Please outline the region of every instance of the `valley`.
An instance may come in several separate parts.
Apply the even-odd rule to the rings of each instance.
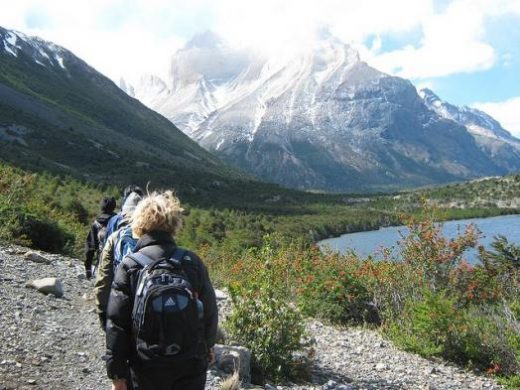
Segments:
[[[62,387],[78,370],[69,361],[79,361],[84,370],[71,382],[98,388],[91,374],[100,372],[100,342],[87,296],[80,298],[81,292],[92,287],[76,273],[81,267],[86,233],[98,210],[98,201],[108,194],[120,201],[121,189],[132,182],[149,191],[175,187],[185,209],[184,226],[176,239],[181,246],[195,250],[206,263],[215,286],[227,290],[231,301],[224,328],[228,340],[251,349],[256,385],[302,388],[311,383],[322,388],[413,388],[432,385],[453,390],[473,383],[499,389],[498,381],[513,388],[520,382],[519,332],[520,252],[519,243],[498,237],[478,253],[479,263],[467,264],[463,253],[477,246],[477,232],[470,227],[446,238],[439,221],[520,214],[520,142],[485,112],[445,103],[430,90],[418,90],[410,81],[378,71],[361,60],[353,48],[325,32],[307,52],[288,53],[277,61],[233,49],[211,32],[197,36],[174,55],[169,82],[150,75],[137,87],[123,81],[120,87],[62,46],[0,27],[0,266],[8,270],[0,288],[9,288],[9,295],[0,294],[8,306],[4,314],[10,323],[0,336],[8,341],[10,357],[0,367],[9,374],[8,390],[38,384],[32,376],[23,383],[16,382],[19,375],[46,372],[48,358],[68,362],[55,383]],[[360,253],[321,252],[315,243],[329,237],[405,224],[410,233],[397,244],[402,261],[376,261]],[[30,294],[20,291],[24,279],[41,271],[63,277],[73,296],[62,300],[39,296],[50,317],[31,306]],[[15,332],[18,325],[45,332],[34,338],[38,356],[29,356]],[[29,264],[20,255],[28,248],[48,252],[53,264]],[[92,337],[96,345],[91,356],[66,337]],[[326,358],[324,350],[345,347],[349,351]],[[363,368],[361,377],[348,363],[359,358]],[[61,326],[52,315],[53,309],[67,314]],[[67,333],[58,343],[52,337],[53,329]],[[323,339],[321,331],[342,343],[338,346]],[[402,380],[386,365],[395,360]],[[74,310],[88,328],[78,330]],[[303,323],[316,335],[308,341]],[[423,371],[429,380],[417,380]]]

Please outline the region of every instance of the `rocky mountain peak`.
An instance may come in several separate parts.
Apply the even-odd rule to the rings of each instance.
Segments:
[[[407,80],[385,74],[361,61],[357,51],[334,36],[325,28],[316,33],[316,39],[273,56],[235,48],[209,32],[196,37],[173,56],[167,88],[152,81],[136,89],[136,97],[165,116],[201,145],[226,161],[246,169],[264,179],[297,188],[345,191],[404,187],[437,183],[503,173],[520,168],[520,154],[515,146],[517,141],[489,116],[467,107],[457,107],[442,101],[433,91],[426,89],[419,91]]]
[[[423,88],[418,90],[418,93],[421,98],[429,105],[440,105],[444,102],[439,98],[439,96],[434,93],[431,89],[427,88]]]
[[[46,67],[60,68],[65,71],[67,70],[67,64],[71,59],[67,50],[51,42],[48,42],[37,37],[30,37],[21,32],[13,30],[8,30],[0,27],[0,51],[12,57],[16,58],[21,54],[33,59],[35,63],[41,66]]]

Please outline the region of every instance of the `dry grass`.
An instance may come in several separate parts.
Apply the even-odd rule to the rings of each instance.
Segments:
[[[239,374],[236,370],[232,375],[228,377],[223,381],[221,385],[220,390],[240,390],[241,388],[241,382],[239,378]]]

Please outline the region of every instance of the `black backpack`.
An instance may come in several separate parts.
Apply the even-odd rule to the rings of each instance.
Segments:
[[[201,351],[203,308],[195,287],[189,279],[185,269],[196,266],[186,251],[177,247],[172,256],[167,260],[154,260],[139,252],[130,254],[129,257],[143,267],[140,271],[137,283],[132,314],[132,328],[138,357],[144,364],[149,363],[153,365],[167,365],[195,357]]]
[[[97,236],[98,244],[99,256],[102,253],[105,241],[107,230],[107,226],[108,222],[107,220],[105,224],[100,223],[97,219],[93,222],[97,229]]]

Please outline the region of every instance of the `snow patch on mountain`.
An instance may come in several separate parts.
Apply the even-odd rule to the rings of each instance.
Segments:
[[[329,34],[322,34],[303,48],[291,48],[275,57],[231,47],[215,34],[208,32],[195,37],[173,55],[169,75],[164,80],[152,75],[144,76],[135,86],[121,85],[123,89],[166,117],[201,145],[225,160],[268,180],[297,188],[336,190],[358,190],[367,186],[398,187],[472,178],[477,176],[504,173],[520,168],[520,150],[515,146],[519,142],[488,115],[467,107],[456,107],[442,101],[430,91],[418,91],[409,81],[382,73],[361,61],[356,50]]]
[[[35,63],[41,66],[57,66],[66,71],[65,61],[66,62],[65,56],[67,52],[64,48],[36,37],[29,37],[21,32],[4,29],[0,27],[0,51],[3,46],[6,53],[14,57],[18,57],[22,53],[33,59]]]
[[[504,129],[499,122],[481,110],[465,106],[460,107],[446,102],[442,100],[430,89],[425,88],[417,91],[427,106],[442,117],[456,122],[466,127],[470,133],[476,136],[480,136],[505,142],[515,147],[520,149],[520,140],[511,135],[511,133]]]

